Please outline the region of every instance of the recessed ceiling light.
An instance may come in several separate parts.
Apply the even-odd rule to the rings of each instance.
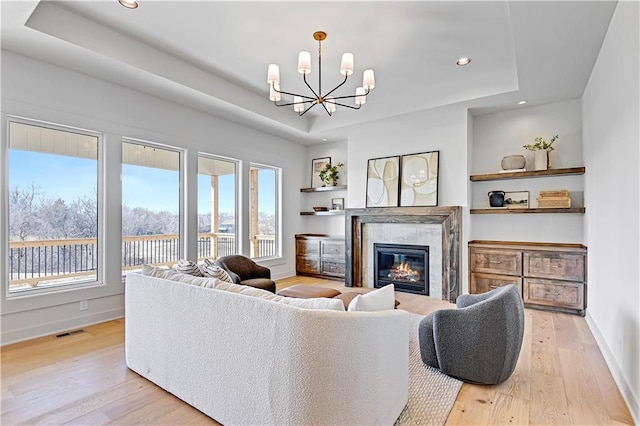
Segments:
[[[467,57],[462,57],[458,59],[456,63],[459,66],[463,66],[467,65],[471,62],[471,58]]]
[[[325,138],[322,138],[322,141],[326,141],[329,139]]]
[[[527,103],[527,100],[520,100],[518,103],[518,105],[523,105]]]
[[[118,0],[121,5],[127,8],[131,9],[135,9],[139,6],[138,5],[137,1],[133,0]]]

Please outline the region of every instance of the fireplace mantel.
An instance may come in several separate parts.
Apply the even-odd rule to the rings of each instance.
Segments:
[[[447,301],[454,302],[460,293],[460,242],[461,214],[462,208],[458,206],[445,207],[404,207],[345,209],[346,222],[345,226],[346,248],[346,268],[345,285],[349,287],[357,287],[362,286],[362,266],[363,236],[362,228],[364,224],[371,223],[431,224],[440,224],[442,228],[442,299]]]

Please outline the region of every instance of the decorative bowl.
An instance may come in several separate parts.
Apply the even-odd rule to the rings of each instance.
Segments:
[[[503,157],[501,162],[501,166],[503,170],[511,170],[522,169],[525,167],[526,161],[525,157],[522,155],[512,155]]]
[[[314,211],[319,212],[324,211],[328,211],[328,207],[314,206],[313,209]]]

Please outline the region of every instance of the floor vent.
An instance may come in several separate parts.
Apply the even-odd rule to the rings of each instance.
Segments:
[[[59,334],[54,337],[58,338],[61,338],[74,335],[81,334],[87,332],[83,329],[77,329],[79,330],[75,330]]]

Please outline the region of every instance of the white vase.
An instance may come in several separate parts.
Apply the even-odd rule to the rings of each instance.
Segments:
[[[540,150],[538,151],[534,151],[534,170],[547,170],[549,166],[549,151],[545,150]]]

